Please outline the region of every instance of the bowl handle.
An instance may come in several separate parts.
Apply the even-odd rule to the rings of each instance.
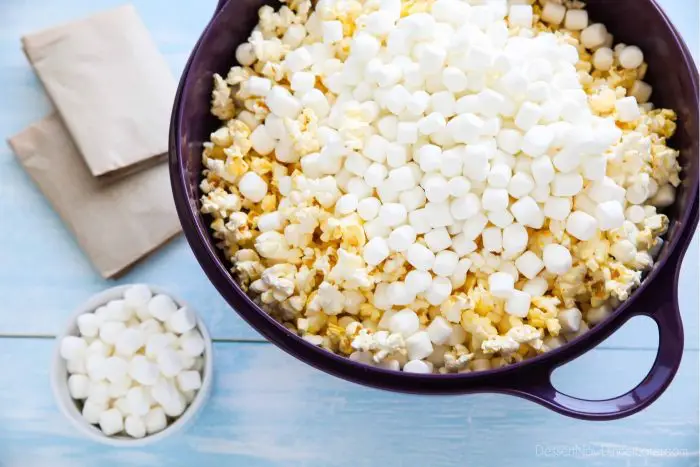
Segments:
[[[626,393],[614,398],[602,400],[591,400],[574,397],[558,391],[551,383],[551,373],[558,366],[567,363],[568,358],[562,358],[550,366],[541,368],[534,374],[528,372],[527,377],[521,379],[512,394],[531,400],[564,415],[585,420],[609,420],[629,416],[645,408],[657,399],[666,389],[672,380],[680,364],[683,351],[683,331],[677,296],[678,282],[681,261],[695,230],[691,225],[685,239],[680,240],[664,268],[657,277],[657,284],[652,288],[647,289],[640,299],[648,303],[642,311],[629,316],[645,315],[650,317],[656,322],[659,332],[659,347],[656,358],[649,372],[637,386]]]

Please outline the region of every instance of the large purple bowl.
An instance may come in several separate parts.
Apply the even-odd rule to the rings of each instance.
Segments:
[[[426,394],[458,394],[478,392],[497,392],[526,398],[565,415],[589,420],[607,420],[628,416],[651,404],[669,385],[680,363],[683,346],[683,333],[677,298],[679,266],[698,222],[698,75],[688,50],[675,29],[657,4],[651,0],[588,0],[589,10],[595,20],[605,23],[618,41],[640,45],[650,65],[647,79],[654,87],[653,101],[659,106],[675,109],[679,116],[678,131],[671,144],[681,151],[684,179],[675,204],[668,212],[671,222],[665,245],[656,264],[637,291],[604,322],[565,346],[520,363],[499,369],[465,374],[421,375],[382,370],[354,362],[311,345],[287,330],[261,310],[239,287],[229,271],[229,267],[216,248],[205,219],[199,211],[201,160],[202,144],[219,123],[209,113],[212,73],[225,74],[235,61],[234,53],[237,45],[246,40],[257,21],[257,11],[264,0],[221,0],[213,17],[194,49],[181,79],[173,111],[170,132],[170,166],[172,187],[180,219],[187,239],[198,261],[213,284],[238,314],[268,339],[293,356],[323,371],[350,381],[388,390]],[[550,373],[557,367],[577,357],[597,345],[635,315],[647,315],[656,321],[659,331],[659,350],[651,370],[639,385],[619,397],[595,401],[576,398],[557,391],[550,382]]]

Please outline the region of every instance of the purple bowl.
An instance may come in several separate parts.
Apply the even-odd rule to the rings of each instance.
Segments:
[[[210,280],[235,311],[265,337],[291,355],[325,372],[353,382],[392,391],[425,394],[461,394],[479,392],[493,392],[513,395],[533,401],[564,415],[589,420],[608,420],[628,416],[650,405],[669,385],[679,366],[683,349],[683,332],[677,297],[679,267],[698,222],[698,73],[686,45],[658,5],[652,0],[588,0],[589,11],[594,19],[607,25],[617,41],[640,45],[650,66],[647,79],[654,87],[653,101],[659,106],[675,109],[679,115],[678,130],[670,144],[681,151],[684,180],[677,193],[677,202],[667,213],[671,221],[665,244],[655,266],[629,300],[623,303],[608,319],[580,337],[557,349],[519,363],[498,369],[463,374],[423,375],[384,370],[354,362],[316,347],[290,332],[257,306],[239,287],[229,271],[229,266],[215,246],[205,218],[199,212],[201,160],[202,144],[219,123],[209,112],[213,72],[226,73],[235,60],[235,46],[246,40],[257,21],[257,9],[266,2],[260,0],[220,1],[215,13],[192,52],[181,79],[173,110],[170,131],[170,165],[171,181],[178,212],[186,237],[197,259]],[[645,314],[655,320],[659,329],[659,350],[651,370],[640,384],[621,396],[605,400],[585,400],[561,393],[552,386],[550,376],[553,370],[596,346],[632,317]]]

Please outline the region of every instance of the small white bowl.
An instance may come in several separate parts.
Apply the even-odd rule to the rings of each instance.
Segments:
[[[156,286],[147,285],[154,294],[164,294],[169,296],[180,306],[186,306],[197,314],[197,327],[205,343],[205,348],[203,356],[204,362],[202,373],[202,385],[193,400],[187,407],[182,415],[160,432],[138,439],[123,435],[107,436],[97,427],[87,422],[79,410],[76,401],[70,396],[67,383],[69,375],[66,367],[66,363],[60,354],[60,344],[63,338],[70,335],[78,336],[77,317],[82,314],[91,312],[112,300],[123,298],[124,291],[133,285],[124,285],[105,290],[95,295],[75,310],[70,319],[66,330],[58,337],[54,352],[51,374],[51,384],[53,393],[60,410],[79,432],[92,440],[112,446],[119,447],[138,447],[152,444],[180,431],[193,420],[195,416],[200,410],[211,391],[213,376],[213,366],[212,361],[213,355],[211,338],[204,324],[194,309],[171,293]]]

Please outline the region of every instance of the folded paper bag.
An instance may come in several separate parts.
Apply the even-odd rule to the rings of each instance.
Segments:
[[[177,216],[170,188],[167,163],[161,163],[121,179],[107,182],[92,176],[60,118],[54,114],[32,125],[10,139],[9,143],[23,166],[75,236],[79,244],[95,266],[105,278],[115,276],[177,234],[181,229]]]
[[[126,5],[79,20],[22,37],[24,51],[46,89],[93,175],[118,174],[137,164],[143,167],[157,163],[167,151],[169,118],[176,87],[175,79],[132,5]]]

